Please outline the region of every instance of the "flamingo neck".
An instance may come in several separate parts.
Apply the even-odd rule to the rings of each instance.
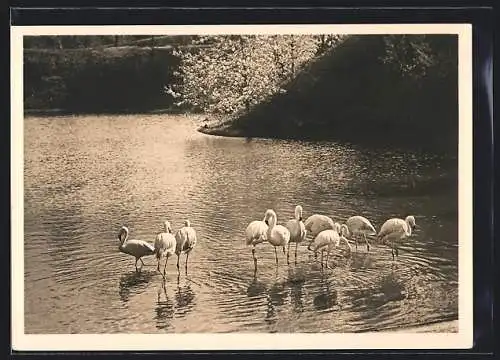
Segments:
[[[122,239],[122,236],[120,236],[120,247],[126,246],[125,245],[128,238],[128,232],[124,231],[125,234]]]
[[[405,223],[407,224],[407,229],[406,233],[407,231],[407,236],[411,236],[412,230],[412,228],[409,222]]]
[[[269,219],[268,232],[268,234],[271,234],[272,230],[274,227],[276,223],[276,219],[274,216]]]

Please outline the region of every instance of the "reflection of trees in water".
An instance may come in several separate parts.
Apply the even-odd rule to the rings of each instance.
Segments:
[[[168,329],[170,326],[170,321],[174,318],[175,309],[173,301],[168,297],[166,290],[166,285],[164,280],[161,281],[161,286],[158,290],[157,300],[155,308],[155,313],[156,327],[159,329]],[[162,294],[164,294],[164,300],[161,300]]]
[[[147,287],[147,285],[155,274],[152,272],[140,271],[142,272],[138,272],[134,271],[127,274],[122,275],[119,282],[119,293],[120,299],[124,302],[128,302],[131,294],[136,295],[143,292]]]

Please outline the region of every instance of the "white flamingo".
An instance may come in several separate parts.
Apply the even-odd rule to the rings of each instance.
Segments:
[[[276,262],[278,266],[278,260],[276,247],[281,246],[283,247],[283,253],[285,253],[285,248],[288,244],[290,240],[290,232],[286,227],[281,225],[277,225],[277,216],[274,210],[270,209],[266,211],[266,216],[265,221],[268,226],[267,235],[267,240],[270,244],[274,246]],[[288,257],[287,260],[288,263]]]
[[[138,272],[137,263],[140,260],[143,266],[144,264],[142,257],[152,255],[155,253],[155,249],[153,245],[145,241],[132,239],[133,240],[128,240],[129,231],[126,226],[122,226],[118,234],[118,238],[120,242],[119,250],[124,253],[135,257],[135,267]]]
[[[164,221],[164,232],[157,234],[154,245],[156,256],[158,263],[157,267],[157,271],[160,272],[160,263],[161,257],[165,256],[166,259],[163,272],[163,276],[165,277],[167,264],[169,257],[175,253],[176,247],[176,240],[174,235],[173,235],[171,226],[169,221]]]
[[[310,233],[313,239],[322,231],[329,229],[334,229],[334,224],[333,220],[329,217],[325,215],[318,214],[314,214],[307,218],[305,222],[305,228],[309,235]]]
[[[187,274],[188,262],[188,258],[190,253],[195,246],[197,242],[197,238],[195,229],[190,226],[190,221],[186,220],[183,227],[177,231],[175,235],[176,243],[176,248],[175,252],[177,256],[177,268],[179,271],[179,262],[181,253],[183,252],[186,254],[186,258],[185,269]]]
[[[251,222],[247,227],[245,231],[246,237],[246,245],[252,245],[252,254],[255,267],[255,271],[257,267],[257,259],[255,256],[255,246],[267,240],[267,235],[268,225],[264,222],[268,216],[267,210],[263,220],[256,220]]]
[[[344,236],[348,238],[354,238],[356,250],[358,246],[358,237],[363,237],[367,247],[367,251],[369,251],[370,247],[366,236],[373,235],[378,235],[375,229],[368,219],[362,216],[357,215],[349,218],[346,222],[347,233]]]
[[[392,251],[392,255],[393,259],[398,256],[398,241],[411,236],[413,230],[415,229],[416,225],[414,216],[408,215],[405,220],[398,218],[392,218],[386,221],[382,226],[379,233],[378,232],[377,238],[382,244],[386,244],[391,247]]]
[[[290,243],[294,242],[296,243],[295,250],[295,262],[297,257],[297,251],[298,243],[304,241],[307,235],[307,231],[304,224],[302,220],[302,212],[303,210],[300,204],[295,207],[295,219],[289,220],[284,226],[289,230],[290,234],[290,240],[288,244],[288,251],[287,256],[289,256],[290,247]]]
[[[338,247],[341,240],[345,241],[348,245],[347,239],[336,230],[332,229],[328,229],[320,232],[308,246],[308,250],[313,251],[316,255],[318,251],[321,251],[321,265],[323,266],[324,251],[327,250],[326,261],[326,267],[329,268],[328,263],[328,258],[330,253],[332,249]]]

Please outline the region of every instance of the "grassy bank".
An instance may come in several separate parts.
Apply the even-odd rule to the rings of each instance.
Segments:
[[[209,121],[199,130],[208,134],[230,136],[314,139],[334,139],[362,143],[425,147],[457,151],[458,121],[457,38],[451,36],[436,38],[448,53],[449,62],[429,67],[424,75],[417,78],[403,74],[392,66],[382,61],[387,50],[381,36],[353,36],[328,54],[312,64],[287,86],[286,93],[276,95],[267,101],[256,106],[248,113],[223,121]]]

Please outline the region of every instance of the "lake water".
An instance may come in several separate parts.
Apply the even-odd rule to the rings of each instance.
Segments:
[[[114,116],[26,117],[24,124],[24,189],[25,333],[291,332],[347,332],[378,331],[458,318],[458,285],[457,158],[404,151],[372,149],[337,143],[213,137],[196,132],[193,117],[166,115],[122,115]],[[296,265],[291,251],[290,266],[279,250],[279,266],[275,264],[273,247],[266,243],[257,247],[258,270],[255,276],[251,249],[245,246],[244,231],[249,221],[262,219],[265,209],[274,208],[281,224],[292,218],[296,204],[303,205],[305,219],[313,213],[329,214],[335,221],[344,221],[355,213],[369,218],[378,230],[387,218],[415,214],[418,230],[400,249],[398,259],[393,262],[390,249],[372,242],[369,253],[363,244],[349,258],[336,249],[331,255],[330,269],[322,268],[307,249],[307,243],[299,245]],[[188,274],[183,271],[185,256],[181,256],[181,274],[177,273],[175,256],[169,260],[166,282],[156,271],[155,257],[143,258],[146,266],[136,274],[133,257],[119,252],[117,234],[123,224],[130,228],[130,237],[152,242],[167,218],[176,231],[187,218],[198,233],[198,244],[190,256]]]

